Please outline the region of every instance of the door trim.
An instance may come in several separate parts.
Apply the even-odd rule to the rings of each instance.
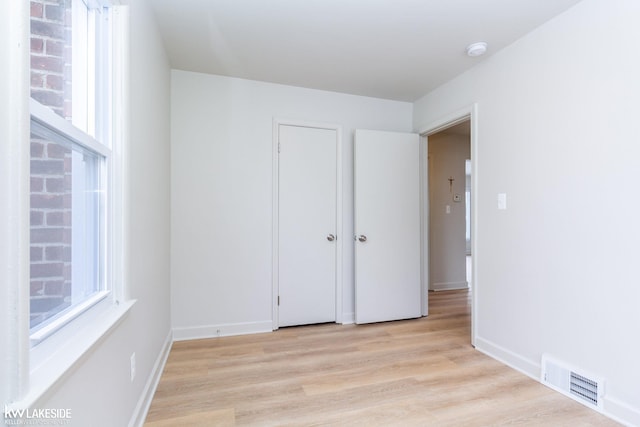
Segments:
[[[279,327],[278,306],[279,284],[279,184],[279,129],[280,125],[323,129],[336,131],[336,231],[337,235],[336,242],[336,273],[335,282],[336,286],[335,323],[343,323],[343,246],[348,240],[343,234],[342,161],[342,126],[335,124],[326,123],[274,118],[273,123],[272,150],[272,280],[272,329],[276,331]]]
[[[474,196],[478,194],[478,106],[476,102],[459,110],[453,112],[417,130],[421,137],[421,182],[422,238],[421,243],[422,261],[421,272],[422,276],[423,308],[423,315],[428,315],[428,262],[429,226],[428,184],[425,179],[428,175],[428,162],[427,158],[428,148],[428,137],[447,128],[465,121],[470,120],[470,143],[472,172],[471,179],[471,185]],[[471,249],[473,256],[472,272],[471,272],[473,287],[471,298],[471,344],[475,347],[477,332],[478,295],[482,292],[481,285],[477,274],[480,257],[478,253],[478,214],[478,196],[471,199]]]

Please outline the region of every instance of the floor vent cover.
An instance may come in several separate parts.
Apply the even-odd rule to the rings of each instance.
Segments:
[[[543,355],[542,362],[542,372],[541,379],[542,383],[588,406],[601,411],[603,406],[604,382],[600,379],[577,370],[564,363],[558,361],[552,358],[547,355]]]
[[[570,376],[570,393],[584,400],[593,405],[598,405],[598,382],[590,379],[571,371]]]

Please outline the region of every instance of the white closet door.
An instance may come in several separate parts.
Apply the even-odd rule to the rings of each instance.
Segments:
[[[336,321],[336,274],[337,166],[336,162],[337,130],[285,125],[279,125],[279,255],[279,286],[278,326],[286,326]]]
[[[420,246],[420,180],[419,135],[363,130],[357,130],[354,143],[355,237],[355,282],[356,286],[355,305],[356,324],[421,317]]]

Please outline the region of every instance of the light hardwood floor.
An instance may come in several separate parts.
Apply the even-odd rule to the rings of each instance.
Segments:
[[[548,426],[614,426],[618,424],[473,349],[470,344],[468,291],[449,291],[430,294],[430,315],[426,318],[361,326],[331,324],[285,328],[272,333],[180,342],[174,343],[144,426],[281,426],[496,426],[503,425]]]

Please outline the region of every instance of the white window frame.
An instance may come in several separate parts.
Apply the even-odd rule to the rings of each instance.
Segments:
[[[65,313],[51,321],[45,321],[45,325],[30,333],[31,346],[34,347],[58,331],[80,315],[111,294],[111,287],[105,273],[105,268],[109,261],[107,256],[111,242],[107,238],[110,228],[107,222],[106,202],[112,195],[108,185],[109,175],[108,166],[112,161],[111,149],[86,133],[81,131],[72,124],[55,113],[49,108],[31,98],[30,102],[31,124],[32,130],[49,141],[72,143],[94,154],[102,159],[100,167],[100,178],[103,193],[100,199],[98,211],[99,218],[98,243],[99,262],[98,267],[98,291],[93,295],[75,306],[70,307]],[[79,263],[75,268],[82,268],[82,258],[78,261],[75,256],[73,261]],[[82,243],[74,239],[74,244]]]
[[[31,409],[47,391],[110,331],[120,323],[136,301],[125,298],[124,271],[124,199],[124,161],[128,132],[128,78],[129,12],[128,7],[117,0],[113,0],[111,14],[111,48],[109,55],[112,61],[108,79],[100,90],[106,90],[110,84],[112,96],[111,102],[98,104],[106,112],[112,112],[113,120],[104,130],[113,135],[111,148],[99,143],[69,124],[58,124],[67,136],[71,135],[73,140],[109,158],[103,169],[108,176],[106,206],[106,216],[102,224],[108,225],[103,241],[107,246],[104,251],[105,265],[104,276],[110,287],[110,294],[100,298],[51,336],[29,350],[29,275],[28,240],[20,239],[19,250],[11,260],[19,264],[20,270],[14,275],[23,279],[10,284],[6,294],[11,302],[16,303],[16,310],[2,314],[0,325],[17,332],[9,338],[16,345],[0,352],[5,357],[16,364],[5,368],[8,383],[6,409]],[[6,31],[10,36],[24,41],[14,56],[21,58],[18,76],[29,74],[28,27],[15,26]],[[23,136],[19,143],[10,146],[21,148],[14,153],[20,153],[20,163],[25,164],[24,154],[29,144],[28,132],[23,131],[30,122],[25,114],[19,120],[10,122],[10,131]],[[8,217],[20,227],[19,236],[28,236],[28,206],[19,201],[29,196],[16,194],[16,198],[9,198],[9,209],[15,209],[22,215],[26,215],[27,220]],[[57,122],[58,117],[51,117],[54,112],[30,99],[29,106],[31,119],[43,123]],[[10,175],[13,184],[23,191],[28,189],[28,176],[17,170]],[[28,6],[10,9],[15,17],[19,16],[26,21],[29,10]],[[11,188],[11,182],[1,186],[4,191]],[[29,81],[18,78],[22,88]],[[6,248],[12,248],[17,242],[14,238]],[[12,271],[3,267],[3,273]],[[8,105],[3,101],[2,109]]]
[[[102,193],[99,202],[97,223],[98,227],[98,248],[94,248],[98,254],[98,277],[94,278],[97,282],[97,292],[85,300],[64,310],[62,314],[47,321],[29,335],[32,348],[67,325],[71,321],[107,297],[111,292],[111,278],[106,275],[106,267],[110,261],[108,256],[114,240],[109,238],[111,227],[107,220],[110,216],[107,211],[114,205],[109,202],[113,193],[110,189],[112,154],[109,128],[111,123],[110,81],[115,70],[108,67],[111,58],[110,49],[112,44],[107,37],[111,34],[108,4],[88,4],[83,0],[73,0],[72,5],[72,117],[70,122],[56,114],[49,108],[32,99],[30,101],[31,123],[34,130],[40,135],[51,141],[66,144],[71,143],[99,157],[99,178]],[[72,245],[74,265],[73,269],[74,289],[78,286],[75,281],[88,275],[82,272],[84,254],[76,248],[83,243],[75,233]],[[108,57],[107,61],[101,60],[104,56]],[[75,218],[72,223],[77,224]]]

